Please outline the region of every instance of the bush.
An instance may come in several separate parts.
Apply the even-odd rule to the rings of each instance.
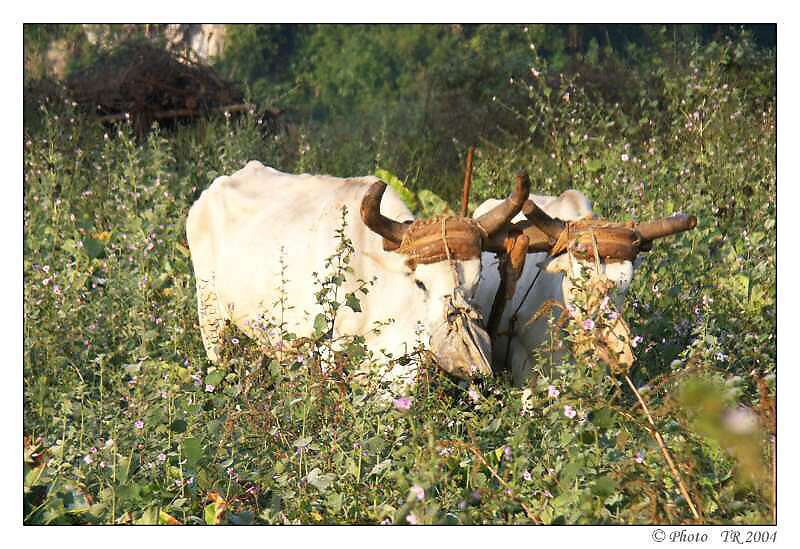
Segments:
[[[318,279],[318,298],[328,305],[316,338],[299,342],[279,326],[269,326],[294,347],[266,349],[231,329],[227,335],[223,362],[208,366],[196,323],[194,284],[183,228],[188,207],[215,176],[237,170],[253,158],[286,171],[322,171],[347,176],[387,169],[423,212],[459,195],[461,178],[427,179],[429,155],[440,154],[436,140],[390,124],[360,126],[359,134],[348,134],[332,119],[299,124],[289,133],[265,137],[255,115],[234,121],[221,115],[167,133],[157,128],[140,141],[128,122],[107,129],[79,115],[68,101],[41,106],[41,126],[26,125],[24,200],[24,521],[29,524],[202,523],[440,523],[444,524],[587,523],[690,523],[694,519],[625,379],[581,355],[549,372],[538,371],[527,387],[514,388],[502,377],[475,387],[454,381],[420,358],[420,380],[409,400],[387,407],[373,405],[370,388],[353,382],[353,373],[369,361],[356,338],[345,353],[333,356],[327,328],[337,308],[357,303],[336,291],[336,277]],[[771,453],[774,449],[776,286],[774,53],[758,49],[747,36],[689,47],[682,64],[657,63],[657,54],[637,62],[624,101],[587,87],[574,73],[553,78],[554,57],[541,56],[511,29],[505,37],[464,29],[476,56],[489,51],[483,41],[520,46],[528,61],[510,85],[498,67],[490,70],[505,87],[492,108],[504,109],[523,132],[479,147],[471,204],[507,194],[517,168],[528,168],[538,192],[558,193],[572,186],[589,195],[598,214],[612,218],[651,219],[681,210],[698,216],[699,228],[657,244],[636,273],[624,313],[638,342],[631,380],[642,394],[705,523],[772,523]],[[370,47],[387,52],[394,30],[381,28]],[[553,338],[576,338],[580,328],[569,326]],[[338,45],[358,59],[358,31],[350,45]],[[347,245],[329,266],[346,267]],[[474,99],[488,112],[490,96]],[[416,29],[429,38],[442,30]]]

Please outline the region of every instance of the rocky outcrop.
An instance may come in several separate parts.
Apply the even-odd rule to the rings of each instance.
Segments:
[[[172,47],[189,51],[199,61],[206,63],[211,58],[221,54],[224,46],[225,24],[172,24],[167,26],[164,34],[168,42]]]
[[[206,63],[213,57],[220,55],[223,50],[226,24],[205,24],[191,23],[189,24],[165,24],[121,25],[83,24],[87,40],[92,44],[99,44],[104,47],[112,46],[122,39],[128,38],[143,30],[145,35],[149,38],[165,38],[168,49],[185,53],[195,60]]]

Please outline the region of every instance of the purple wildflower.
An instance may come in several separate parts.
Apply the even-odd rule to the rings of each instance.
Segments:
[[[417,525],[418,523],[418,519],[414,513],[410,513],[405,517],[407,522],[412,525]]]
[[[568,405],[565,405],[564,408],[564,412],[563,412],[566,417],[571,419],[575,417],[577,413],[572,406]]]
[[[398,399],[395,399],[393,402],[395,408],[400,411],[408,411],[412,405],[413,399],[409,397],[402,397]]]
[[[141,419],[134,422],[134,427],[139,430],[142,430],[144,426],[144,423]]]
[[[556,398],[560,395],[560,391],[554,386],[549,384],[548,389],[548,397],[552,398]]]
[[[582,326],[584,330],[590,331],[594,329],[595,327],[595,322],[591,319],[587,319],[583,321]]]
[[[420,501],[424,500],[425,496],[425,492],[423,488],[419,485],[415,485],[410,488],[410,492],[416,497],[416,499]]]
[[[215,389],[214,385],[208,384],[206,384],[205,389],[206,392],[213,393]]]

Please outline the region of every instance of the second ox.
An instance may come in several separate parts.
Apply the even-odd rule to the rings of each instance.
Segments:
[[[520,179],[512,195],[473,219],[454,216],[415,220],[398,196],[375,176],[345,179],[319,175],[290,175],[253,161],[231,175],[217,178],[192,206],[185,225],[196,279],[199,320],[203,343],[210,361],[218,360],[223,322],[230,320],[251,337],[258,339],[271,337],[259,329],[259,323],[274,313],[282,291],[291,307],[282,312],[285,329],[301,337],[314,334],[314,318],[323,310],[317,300],[311,274],[325,272],[325,259],[336,254],[343,207],[347,210],[345,233],[355,249],[351,261],[352,274],[344,283],[343,291],[355,291],[358,279],[375,283],[361,301],[361,312],[341,307],[333,327],[334,335],[362,335],[368,348],[379,357],[397,357],[410,351],[420,332],[442,369],[463,378],[491,375],[491,345],[479,310],[473,306],[481,274],[481,255],[493,238],[519,213],[529,194],[529,183]],[[383,376],[396,390],[416,377],[414,361],[391,361]],[[391,318],[395,322],[378,331],[375,324]]]
[[[607,290],[608,301],[614,304],[606,318],[614,318],[599,334],[600,357],[606,361],[613,359],[623,366],[630,366],[633,361],[629,330],[623,318],[616,316],[632,278],[638,254],[650,249],[653,240],[693,228],[696,224],[696,218],[682,214],[646,223],[618,223],[595,218],[590,201],[580,191],[568,190],[558,196],[530,195],[523,208],[506,228],[495,235],[483,254],[483,274],[476,299],[486,319],[492,343],[494,370],[509,369],[517,386],[524,383],[534,368],[533,350],[544,344],[548,337],[548,320],[552,314],[539,314],[553,302],[574,314],[577,308],[573,307],[576,280],[588,278],[601,279]],[[495,207],[502,201],[490,199],[481,204],[473,215],[478,218]],[[563,347],[560,340],[554,352],[547,349],[548,367],[562,357]],[[529,188],[527,175],[522,174],[518,178]]]

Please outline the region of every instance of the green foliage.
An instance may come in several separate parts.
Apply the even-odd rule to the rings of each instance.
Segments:
[[[399,196],[404,203],[412,212],[418,210],[419,206],[417,198],[412,191],[410,191],[400,179],[388,171],[380,168],[377,168],[373,174],[389,185]]]
[[[342,229],[335,234],[340,248],[315,277],[317,301],[323,306],[314,338],[298,339],[279,322],[269,326],[276,344],[266,348],[230,328],[219,365],[208,365],[197,326],[194,280],[183,228],[188,207],[215,177],[235,171],[254,158],[286,171],[321,171],[343,176],[380,172],[389,184],[401,184],[415,210],[427,215],[451,204],[460,193],[460,143],[431,134],[419,121],[463,117],[456,95],[482,116],[504,111],[504,133],[489,127],[476,157],[471,204],[508,194],[517,169],[528,168],[538,194],[578,188],[590,197],[599,216],[651,220],[680,210],[698,216],[697,229],[656,243],[637,271],[623,312],[638,342],[632,376],[707,523],[771,523],[770,455],[773,434],[768,413],[776,382],[776,204],[774,52],[757,48],[747,33],[709,43],[683,46],[677,59],[655,47],[619,51],[614,36],[591,35],[580,63],[610,70],[629,62],[623,95],[556,71],[577,61],[567,35],[549,26],[530,26],[526,33],[517,27],[411,28],[405,33],[391,27],[334,32],[286,45],[281,29],[241,28],[240,49],[269,38],[278,57],[301,46],[319,48],[312,68],[277,61],[288,78],[320,77],[317,119],[282,134],[265,136],[256,116],[216,117],[166,133],[158,128],[139,141],[129,123],[105,128],[78,115],[71,104],[40,106],[41,125],[26,125],[24,167],[24,522],[31,524],[205,524],[364,523],[473,524],[684,523],[693,520],[635,399],[621,379],[583,355],[550,366],[542,355],[528,387],[514,388],[502,377],[476,387],[456,383],[416,353],[420,374],[409,407],[376,404],[377,381],[362,381],[357,372],[376,367],[359,337],[335,341],[331,328],[341,307],[358,310],[371,282],[353,280],[348,260],[356,252]],[[579,341],[580,325],[553,331],[550,345]],[[523,66],[510,82],[497,50],[509,50]],[[336,85],[354,114],[349,129],[337,119]],[[449,165],[431,163],[449,140]],[[255,75],[256,62],[230,68],[244,75]],[[652,28],[651,43],[665,45],[669,37]],[[477,66],[492,78],[469,77]],[[292,307],[290,296],[281,296],[280,307]],[[321,54],[339,47],[342,58]],[[389,69],[374,65],[384,55]]]

